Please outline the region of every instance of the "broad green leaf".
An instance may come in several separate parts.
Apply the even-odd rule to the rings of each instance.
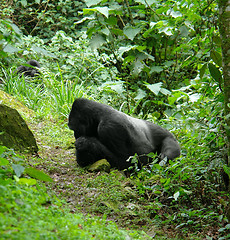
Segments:
[[[169,25],[168,21],[164,20],[160,20],[162,21],[154,22],[150,22],[150,27],[153,28],[157,28],[159,32],[159,33],[163,33],[162,32],[169,36],[174,34],[173,33],[174,28],[169,26]]]
[[[224,226],[223,228],[219,228],[218,231],[219,232],[221,233],[227,230],[226,229]]]
[[[137,94],[137,96],[133,99],[138,100],[140,100],[144,98],[146,96],[146,92],[141,89],[138,89]]]
[[[153,192],[155,193],[153,194],[161,195],[163,193],[161,191],[157,190]]]
[[[159,66],[152,66],[151,69],[150,73],[157,72],[158,73],[164,70],[163,69],[163,68]]]
[[[150,22],[150,26],[151,28],[155,27],[159,29],[164,27],[168,26],[168,21],[164,20],[159,20],[161,21],[154,22]]]
[[[109,8],[107,7],[95,7],[95,9],[107,18],[108,18],[109,14]]]
[[[99,34],[97,34],[93,36],[90,41],[90,45],[92,49],[93,50],[98,49],[100,47],[106,42],[103,36]]]
[[[95,8],[84,8],[83,10],[83,14],[86,15],[88,14],[92,14],[97,11]]]
[[[146,48],[146,46],[134,45],[134,48],[141,52],[145,50]],[[141,53],[144,54],[147,56],[148,56],[149,59],[149,54],[148,54],[145,52]],[[151,55],[150,54],[150,56],[151,56]],[[146,57],[145,56],[145,58],[146,58]],[[155,59],[154,60],[155,62]]]
[[[21,50],[9,44],[7,44],[6,47],[3,48],[3,51],[9,53],[15,53],[20,51]]]
[[[160,92],[165,95],[170,95],[172,93],[170,91],[164,88],[162,88],[161,87]]]
[[[194,103],[195,102],[196,102],[200,99],[201,95],[199,93],[195,93],[189,96],[189,100]]]
[[[227,224],[225,227],[226,229],[230,229],[230,224]]]
[[[133,40],[136,35],[141,31],[141,28],[135,28],[130,26],[126,26],[123,30],[124,34],[125,35],[131,40]]]
[[[120,47],[118,50],[119,56],[122,57],[123,53],[129,51],[134,47],[132,46],[128,46],[126,47]]]
[[[157,22],[150,22],[150,27],[152,28],[159,23]]]
[[[192,191],[189,191],[185,189],[183,189],[183,192],[188,195],[192,194]]]
[[[21,176],[25,169],[22,165],[18,164],[12,164],[12,167],[15,173],[18,178]]]
[[[83,14],[92,14],[94,12],[98,12],[105,16],[107,19],[109,15],[109,8],[107,7],[96,7],[94,8],[83,9]]]
[[[228,165],[223,165],[223,168],[226,174],[230,177],[230,167],[226,166]]]
[[[162,84],[162,82],[154,84],[146,84],[146,87],[156,95],[158,95],[160,91]]]
[[[136,0],[134,1],[142,4],[146,6],[147,7],[151,6],[153,3],[157,3],[157,1],[155,0]]]
[[[222,65],[222,57],[221,53],[218,52],[214,50],[211,50],[210,55],[211,59],[215,62],[215,64],[221,67]]]
[[[21,0],[21,3],[24,7],[27,6],[27,0]]]
[[[26,168],[25,171],[30,177],[43,181],[50,182],[54,181],[53,180],[52,178],[43,172],[34,168],[30,167],[31,168]]]
[[[126,56],[123,62],[124,66],[125,66],[129,63],[133,63],[135,61],[136,57],[133,55],[127,55],[127,58]]]
[[[18,181],[19,184],[30,185],[30,186],[35,185],[36,185],[37,182],[36,179],[26,178],[20,178]]]
[[[36,53],[43,54],[44,56],[48,56],[54,58],[56,58],[57,59],[56,55],[55,55],[52,53],[51,53],[43,48],[35,46],[34,45],[31,49]]]
[[[170,66],[175,65],[175,62],[173,61],[166,61],[165,63],[164,61],[164,65],[163,63],[164,67],[172,67]]]
[[[159,29],[160,34],[162,32],[169,36],[173,35],[172,30],[174,29],[171,27],[164,27],[166,28]]]
[[[151,158],[156,158],[157,156],[157,154],[152,152],[149,153],[145,155]],[[155,179],[155,175],[152,177],[150,178],[153,179],[151,178]],[[160,176],[159,179],[161,178]],[[159,176],[158,174],[157,176]],[[151,163],[152,165],[152,162]]]
[[[151,28],[150,28],[144,32],[142,36],[145,38],[147,38],[150,34],[151,36],[151,33],[155,30]]]
[[[182,26],[179,28],[180,34],[182,37],[187,37],[189,33],[189,30],[187,26],[185,25],[183,26]]]
[[[178,98],[174,96],[170,96],[169,98],[168,96],[168,103],[171,105],[173,105],[177,99]]]
[[[87,6],[88,7],[92,7],[90,6],[96,5],[102,1],[103,0],[84,0]]]
[[[182,17],[183,16],[179,11],[175,11],[170,9],[171,10],[166,11],[168,12],[166,13],[174,18]]]
[[[165,187],[169,185],[171,181],[171,179],[169,178],[167,178],[164,184]]]
[[[163,185],[167,180],[168,179],[162,178],[161,177],[160,181]]]
[[[108,28],[105,28],[101,30],[101,34],[102,33],[108,36],[110,35],[110,32]]]
[[[106,83],[102,84],[100,88],[103,90],[104,89],[106,89],[107,92],[109,87],[110,90],[111,89],[119,94],[123,94],[122,93],[124,90],[123,86],[123,82],[119,81],[117,82],[107,81],[109,82],[104,82]]]
[[[117,25],[117,18],[114,16],[110,15],[106,20],[105,18],[106,23],[108,23],[110,25]]]
[[[142,61],[138,60],[136,60],[133,64],[134,67],[132,73],[135,77],[136,76],[141,72],[144,67],[144,65]]]
[[[215,36],[214,35],[213,40],[217,45],[221,46],[221,40],[220,36]]]
[[[200,71],[200,78],[202,79],[204,75],[205,71],[207,68],[207,63],[205,63],[201,68],[199,71]]]
[[[9,23],[12,28],[15,32],[15,33],[20,34],[22,33],[20,29],[19,30],[18,26],[12,23]]]
[[[148,54],[145,52],[144,53],[149,60],[155,61],[155,59],[152,55]],[[136,48],[139,49],[139,47]]]
[[[214,64],[210,63],[209,62],[208,66],[210,73],[213,78],[216,82],[221,83],[222,81],[222,76],[219,70]]]
[[[7,159],[0,157],[0,166],[4,166],[9,165],[9,161]]]

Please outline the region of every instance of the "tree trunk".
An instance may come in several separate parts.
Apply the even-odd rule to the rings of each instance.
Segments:
[[[222,44],[222,50],[223,68],[224,90],[225,109],[226,125],[226,131],[228,143],[227,142],[228,148],[228,166],[230,166],[230,0],[219,0],[219,27]]]

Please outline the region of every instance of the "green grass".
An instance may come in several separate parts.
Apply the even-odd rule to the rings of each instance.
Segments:
[[[1,203],[0,208],[0,233],[1,239],[24,239],[22,240],[31,239],[125,239],[131,237],[131,239],[140,239],[147,238],[144,233],[140,234],[131,231],[119,230],[114,223],[106,221],[106,218],[98,218],[90,216],[91,215],[85,216],[79,213],[72,214],[68,209],[63,209],[63,203],[56,198],[48,196],[45,188],[37,184],[36,186],[30,186],[20,185],[14,182],[9,181],[3,185],[1,180],[1,190],[0,199]]]
[[[106,216],[99,218],[88,215],[84,215],[79,212],[72,213],[65,202],[58,199],[52,192],[48,192],[45,186],[34,179],[29,178],[25,175],[21,178],[16,176],[11,164],[16,161],[21,163],[23,159],[19,155],[15,155],[12,151],[8,151],[1,147],[0,164],[2,166],[0,169],[0,233],[1,239],[79,239],[149,239],[147,235],[143,232],[120,230],[115,223],[106,220]]]
[[[17,96],[17,99],[24,103],[27,107],[36,111],[37,115],[42,118],[53,116],[64,119],[67,118],[72,104],[76,97],[81,97],[89,92],[84,90],[82,84],[77,81],[63,80],[62,76],[58,77],[52,73],[48,72],[43,72],[43,74],[33,79],[28,78],[20,77],[10,74],[8,78],[1,87],[3,90],[12,95]]]

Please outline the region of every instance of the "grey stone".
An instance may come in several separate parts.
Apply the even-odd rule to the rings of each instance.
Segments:
[[[36,153],[38,151],[38,147],[35,139],[33,134],[29,128],[28,127],[25,121],[18,112],[18,111],[3,104],[0,104],[0,144],[5,146],[9,148],[13,148],[14,150],[23,151],[27,151],[32,153]]]

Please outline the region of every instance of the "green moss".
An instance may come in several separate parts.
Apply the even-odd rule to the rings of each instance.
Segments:
[[[111,167],[109,163],[106,159],[102,159],[98,161],[91,165],[88,170],[92,172],[97,172],[101,171],[110,172],[110,169]]]
[[[1,131],[0,138],[0,144],[1,144],[9,148],[12,148],[19,151],[24,151],[26,150],[33,153],[38,151],[38,147],[37,146],[36,141],[32,133],[28,127],[26,123],[19,113],[14,109],[2,104],[0,104],[0,133]]]
[[[35,113],[30,109],[17,100],[12,96],[5,92],[1,90],[0,91],[0,104],[3,104],[18,110],[20,114],[22,114],[23,117],[30,117],[35,115]]]

